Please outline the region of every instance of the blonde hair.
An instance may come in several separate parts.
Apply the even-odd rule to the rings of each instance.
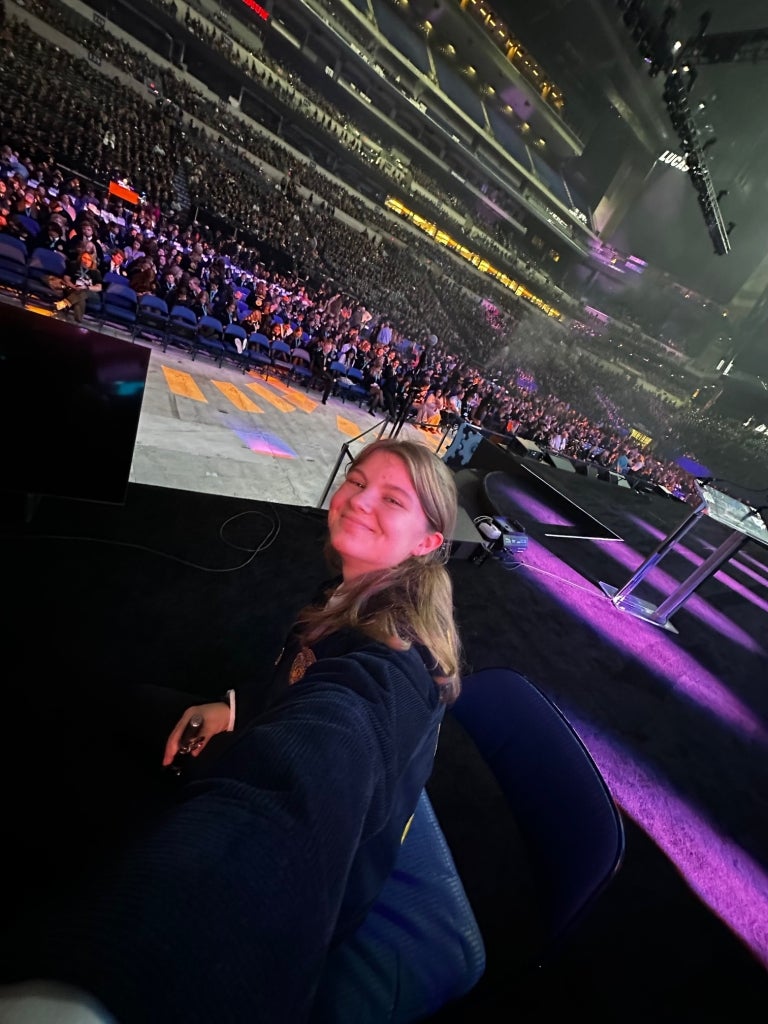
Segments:
[[[453,473],[426,445],[416,442],[382,438],[366,446],[348,468],[361,465],[376,451],[391,452],[404,462],[430,526],[444,535],[445,541],[440,547],[424,555],[411,556],[395,566],[366,573],[344,584],[333,600],[321,606],[311,605],[302,610],[298,617],[299,635],[304,643],[310,644],[341,628],[353,628],[379,641],[408,647],[417,643],[427,648],[435,663],[430,667],[440,688],[441,700],[450,705],[460,693],[461,647],[454,615],[452,580],[445,567],[457,519],[457,493]],[[341,567],[338,556],[327,541],[326,555],[333,568]]]

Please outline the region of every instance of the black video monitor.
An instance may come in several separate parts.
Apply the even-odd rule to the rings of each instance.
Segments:
[[[0,306],[0,426],[3,448],[0,463],[0,492],[38,496],[51,496],[112,504],[125,502],[151,349],[2,302]]]

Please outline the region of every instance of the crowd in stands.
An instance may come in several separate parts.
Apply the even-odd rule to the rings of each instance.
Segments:
[[[51,44],[10,15],[3,18],[0,81],[6,99],[0,153],[0,229],[24,238],[30,251],[41,244],[59,248],[78,265],[84,252],[94,257],[96,274],[119,273],[132,285],[226,322],[237,320],[270,336],[291,323],[292,340],[316,354],[331,346],[331,355],[362,369],[372,387],[370,409],[411,416],[427,430],[464,419],[489,431],[521,435],[562,453],[645,477],[683,496],[691,491],[691,480],[658,444],[650,454],[628,438],[631,427],[641,423],[656,441],[699,458],[736,456],[745,432],[687,407],[683,412],[658,388],[641,387],[636,376],[605,367],[563,330],[426,238],[410,231],[347,190],[250,121],[211,101],[187,76],[152,62],[151,56],[101,31],[98,38],[82,37],[89,25],[76,25],[80,44],[101,56],[101,66]],[[27,8],[63,32],[77,16],[56,5],[30,0]],[[108,194],[107,182],[120,180],[142,195],[135,207]],[[149,74],[162,92],[127,88],[114,69],[142,83]]]

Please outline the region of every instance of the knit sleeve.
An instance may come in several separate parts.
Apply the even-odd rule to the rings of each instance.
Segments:
[[[45,921],[29,921],[27,934],[15,937],[12,958],[21,976],[54,978],[93,993],[123,1024],[159,1024],[181,1019],[187,1024],[240,1024],[245,1020],[302,1022],[307,1017],[329,947],[337,936],[341,918],[350,921],[367,906],[349,906],[349,883],[354,880],[357,904],[371,902],[395,860],[399,837],[431,769],[439,707],[429,688],[435,689],[418,655],[374,650],[328,660],[312,668],[267,715],[246,729],[210,768],[210,775],[186,784],[179,802],[115,861],[86,894],[74,893],[66,907],[50,910]]]

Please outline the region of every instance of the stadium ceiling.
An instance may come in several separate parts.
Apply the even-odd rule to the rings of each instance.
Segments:
[[[501,15],[508,19],[531,52],[548,68],[565,95],[565,114],[585,141],[599,121],[607,98],[623,117],[627,107],[637,125],[636,136],[664,149],[679,145],[668,119],[663,96],[664,74],[651,79],[632,35],[623,21],[620,5],[614,0],[539,0],[534,4],[521,4],[508,0],[493,0]],[[716,191],[726,189],[768,209],[768,179],[764,173],[768,156],[768,124],[762,112],[761,98],[768,68],[758,46],[745,47],[735,60],[725,55],[722,61],[700,62],[690,98],[703,142],[711,140],[706,154]],[[768,7],[763,0],[646,0],[644,8],[654,20],[661,23],[668,8],[674,13],[666,28],[671,39],[687,40],[697,34],[702,14],[709,14],[707,34],[757,31],[768,26]],[[722,203],[725,220],[729,220],[728,201]]]

